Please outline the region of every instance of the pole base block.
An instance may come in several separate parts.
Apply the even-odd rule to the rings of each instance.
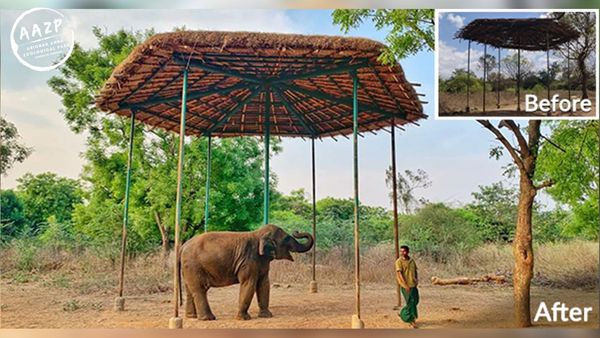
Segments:
[[[358,315],[352,315],[352,328],[355,329],[360,329],[364,328],[364,322],[360,319]]]
[[[313,280],[314,281],[311,281],[309,285],[309,289],[310,293],[317,293],[318,291],[318,286],[317,282]]]
[[[171,317],[169,320],[169,329],[182,329],[183,327],[183,318],[179,317]]]
[[[123,297],[116,297],[114,303],[114,310],[117,311],[124,311],[125,309],[125,298]]]

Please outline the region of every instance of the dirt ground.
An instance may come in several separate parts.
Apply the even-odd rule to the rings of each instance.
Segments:
[[[113,310],[114,295],[102,294],[78,295],[77,290],[44,286],[39,282],[17,283],[3,279],[1,285],[1,328],[165,328],[172,314],[171,291],[145,295],[131,295],[126,297],[126,311],[118,313]],[[258,311],[255,298],[250,309],[251,321],[241,321],[234,319],[237,303],[238,285],[209,290],[209,299],[217,320],[208,322],[184,318],[184,328],[349,328],[354,307],[354,290],[352,285],[337,286],[320,284],[318,294],[308,293],[308,285],[290,284],[275,284],[271,291],[271,307],[274,317],[269,319],[255,318]],[[462,286],[435,286],[428,284],[420,288],[419,322],[421,328],[507,328],[512,326],[512,288],[508,286],[486,285]],[[395,290],[387,284],[363,284],[361,314],[366,328],[408,328],[399,319],[393,307],[396,301]],[[599,296],[597,290],[584,291],[533,287],[532,292],[532,314],[536,311],[540,301],[545,301],[550,306],[556,301],[563,301],[569,306],[593,306],[592,316],[587,323],[570,323],[551,324],[544,321],[535,325],[542,326],[598,327],[598,308]]]
[[[521,111],[517,111],[517,104],[515,94],[511,92],[501,92],[500,107],[496,105],[497,101],[496,94],[490,91],[486,96],[486,112],[482,112],[483,102],[481,93],[473,93],[470,99],[470,113],[465,112],[466,93],[439,93],[439,115],[448,117],[451,116],[467,116],[471,117],[482,116],[482,117],[493,116],[511,117],[526,116],[537,117],[535,116],[570,117],[595,116],[596,112],[595,92],[590,91],[589,95],[592,105],[590,112],[584,112],[580,111],[576,112],[565,113],[557,111],[550,114],[539,111],[529,113],[525,111],[525,102],[524,96],[530,92],[522,93]],[[559,94],[561,98],[568,97],[567,92],[563,90],[559,91],[552,91],[550,95]],[[538,94],[540,100],[546,98],[546,93]],[[571,96],[575,97],[580,92],[573,92]]]

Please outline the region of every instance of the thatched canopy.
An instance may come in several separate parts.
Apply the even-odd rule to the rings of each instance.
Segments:
[[[455,38],[470,40],[500,48],[521,49],[525,50],[538,51],[550,49],[554,49],[560,45],[579,37],[579,33],[572,27],[568,24],[549,18],[513,18],[509,19],[478,19],[474,20],[457,32]]]
[[[368,39],[342,37],[263,33],[196,31],[157,34],[138,46],[115,70],[100,92],[96,103],[101,110],[129,117],[132,109],[136,109],[136,118],[146,124],[174,131],[178,130],[181,100],[183,71],[188,66],[187,134],[228,136],[264,134],[265,98],[269,95],[273,107],[270,114],[271,134],[291,136],[330,136],[350,134],[352,130],[352,83],[351,71],[356,71],[359,81],[358,97],[360,131],[375,130],[389,125],[392,118],[400,125],[424,118],[422,105],[412,85],[406,80],[400,65],[386,66],[376,60],[384,45]]]

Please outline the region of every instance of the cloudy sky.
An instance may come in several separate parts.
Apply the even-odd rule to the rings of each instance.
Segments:
[[[432,53],[421,53],[400,62],[409,81],[423,84],[417,91],[426,94],[425,112],[431,117],[419,126],[409,126],[397,136],[397,158],[399,170],[422,168],[430,175],[433,185],[417,194],[430,200],[458,204],[468,202],[478,185],[486,185],[503,179],[501,168],[508,160],[495,161],[488,157],[489,149],[496,144],[490,133],[473,121],[436,121],[433,117],[433,84],[434,74]],[[50,91],[45,81],[57,72],[35,72],[21,65],[12,54],[8,41],[11,27],[20,11],[2,11],[1,24],[1,111],[4,117],[16,125],[25,144],[34,148],[34,152],[24,163],[18,164],[2,179],[2,188],[15,188],[17,178],[28,172],[37,173],[51,171],[63,176],[78,178],[84,162],[80,155],[85,147],[85,136],[75,134],[69,130],[60,112],[61,106],[59,97]],[[63,10],[75,27],[75,39],[88,49],[97,45],[91,32],[92,26],[99,26],[110,33],[122,28],[139,30],[153,27],[159,32],[185,25],[188,29],[235,30],[340,35],[339,28],[331,25],[331,11],[243,10]],[[385,183],[385,171],[390,162],[389,133],[381,132],[377,135],[368,134],[360,140],[360,181],[361,201],[366,204],[390,207],[389,189]],[[319,198],[327,196],[352,197],[352,150],[350,141],[342,139],[337,142],[330,140],[317,143],[317,194]],[[272,168],[279,180],[278,189],[286,193],[299,188],[310,190],[310,145],[308,141],[283,139],[283,152],[272,160]],[[367,24],[348,34],[382,41],[385,35]],[[456,17],[442,20],[441,24],[457,26],[470,20]],[[458,48],[455,41],[451,41],[453,48]]]

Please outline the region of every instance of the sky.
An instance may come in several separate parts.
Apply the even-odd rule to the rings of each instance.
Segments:
[[[410,125],[398,133],[396,140],[398,171],[422,169],[428,173],[432,183],[431,187],[416,192],[417,196],[433,201],[460,205],[471,201],[471,192],[477,191],[479,186],[503,180],[502,168],[508,161],[507,157],[498,161],[489,158],[489,149],[497,144],[490,132],[474,121],[435,121],[433,108],[434,72],[433,52],[423,52],[400,61],[409,82],[422,84],[416,91],[425,94],[425,113],[430,116],[418,126]],[[2,189],[15,188],[17,178],[28,172],[35,174],[50,171],[71,178],[79,177],[84,162],[81,155],[85,148],[85,135],[75,134],[68,128],[61,114],[60,98],[49,89],[45,82],[58,71],[36,72],[21,65],[14,56],[8,43],[11,26],[21,11],[3,11],[1,18],[1,111],[3,116],[16,125],[24,143],[34,148],[33,154],[22,163],[18,163],[2,180]],[[173,27],[185,25],[188,29],[233,30],[336,35],[342,35],[338,27],[332,25],[331,11],[321,10],[61,10],[74,24],[76,40],[86,49],[97,45],[91,31],[93,25],[99,26],[109,33],[122,28],[140,30],[153,27],[157,32],[170,31]],[[360,203],[390,208],[389,189],[385,182],[385,172],[390,164],[390,134],[381,131],[377,135],[367,134],[359,140]],[[343,138],[336,141],[329,139],[316,143],[317,198],[328,196],[344,198],[352,196],[352,142]],[[272,159],[271,164],[278,181],[277,189],[285,193],[301,188],[311,192],[310,142],[299,139],[283,139],[283,151]],[[379,32],[368,22],[358,29],[350,31],[348,36],[358,36],[383,41],[386,32]],[[441,27],[449,27],[454,23],[441,19]],[[198,189],[202,189],[204,185],[199,183]]]
[[[468,41],[454,38],[456,32],[477,18],[532,18],[545,17],[546,12],[492,12],[484,13],[462,12],[451,12],[445,13],[441,12],[438,16],[439,24],[439,44],[440,52],[439,57],[440,73],[440,77],[445,79],[449,77],[454,69],[460,68],[467,69],[467,65]],[[546,64],[546,51],[522,51],[521,58],[530,60],[534,71],[545,70]],[[484,48],[483,44],[471,42],[471,70],[480,77],[484,71],[478,65],[477,60],[484,55]],[[550,57],[550,63],[557,62],[565,62],[564,58],[551,52]],[[501,49],[501,59],[508,55],[517,54],[516,50]],[[498,49],[488,46],[487,53],[492,55],[497,58]]]

